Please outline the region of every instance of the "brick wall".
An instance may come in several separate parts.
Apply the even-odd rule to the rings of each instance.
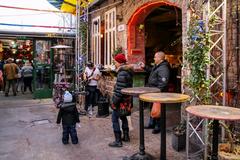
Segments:
[[[227,9],[228,13],[227,14],[227,89],[232,89],[236,87],[237,85],[237,63],[236,65],[237,59],[236,60],[237,51],[236,49],[237,45],[237,36],[239,37],[239,41],[240,39],[239,34],[237,34],[237,24],[239,21],[237,22],[236,20],[237,16],[236,5],[236,0],[229,0],[228,2]],[[240,123],[239,121],[235,123],[235,129],[237,132],[239,137],[240,129]],[[240,2],[239,4],[239,17],[240,15]],[[238,104],[236,107],[240,108],[239,104],[240,102],[238,102]],[[233,105],[231,102],[227,105]],[[240,92],[239,88],[238,87],[238,92]],[[239,44],[238,47],[240,47]],[[240,50],[239,53],[240,55]]]
[[[142,31],[138,31],[138,26],[132,26],[130,30],[131,32],[135,34],[134,36],[130,37],[128,37],[129,33],[128,26],[128,24],[131,18],[137,10],[146,4],[158,2],[159,4],[159,0],[136,0],[128,1],[130,0],[125,0],[121,3],[116,6],[117,10],[117,15],[122,15],[122,19],[117,19],[117,26],[121,25],[125,25],[125,30],[123,31],[117,32],[117,46],[121,46],[123,49],[125,54],[128,55],[128,59],[129,63],[135,63],[141,61],[145,62],[144,30]],[[100,8],[105,7],[105,8],[93,13],[89,16],[90,18],[91,19],[95,17],[100,15],[102,21],[104,18],[104,13],[109,10],[113,8],[115,6],[106,7],[116,2],[111,2],[105,1],[104,3],[99,6],[96,7],[95,10]],[[105,75],[106,79],[106,83],[108,92],[111,96],[114,84],[115,78],[112,77],[108,75]],[[164,3],[174,5],[180,8],[185,7],[185,4],[184,6],[186,0],[174,0],[164,1],[164,0],[160,2]],[[134,47],[132,48],[137,48],[139,53],[135,54],[131,54],[128,49],[129,45]],[[147,15],[143,14],[138,18],[144,21],[144,20]],[[183,13],[183,23],[187,22],[186,21],[186,17]],[[131,40],[129,44],[128,43],[128,39],[131,38]],[[89,50],[90,52],[92,47],[91,46]],[[185,33],[184,29],[183,32]],[[182,25],[185,26],[187,25]]]
[[[237,76],[236,55],[237,53],[236,50],[236,45],[237,47],[236,40],[238,35],[237,34],[237,30],[236,11],[236,1],[232,0],[229,0],[228,2],[227,9],[228,13],[227,14],[227,84],[227,88],[230,89],[234,88],[236,86]],[[240,10],[239,13],[240,15]],[[240,9],[240,6],[239,7]]]
[[[159,0],[130,0],[132,1],[125,0],[117,6],[117,15],[122,15],[122,19],[117,19],[117,25],[125,25],[125,30],[121,31],[122,32],[117,32],[117,46],[122,46],[124,50],[124,53],[128,55],[129,62],[145,61],[144,48],[144,38],[142,33],[137,32],[136,36],[128,37],[129,33],[128,29],[128,25],[129,21],[134,14],[139,8],[145,4],[152,2],[159,2]],[[237,34],[236,25],[236,1],[232,0],[229,0],[227,6],[228,7],[227,12],[227,89],[235,88],[237,79],[236,75],[237,73],[236,66],[236,38]],[[160,1],[162,2],[171,3],[182,9],[182,32],[183,54],[186,48],[187,34],[188,17],[187,4],[187,0],[174,0],[164,1]],[[104,19],[104,13],[115,6],[110,6],[93,13],[90,17],[95,17],[100,15],[102,20]],[[128,45],[133,46],[137,45],[143,52],[139,54],[131,55],[128,50]],[[109,93],[111,93],[112,88],[114,79],[109,78],[107,82],[108,84]],[[110,2],[106,1],[95,9],[97,9],[111,4]],[[184,76],[188,72],[183,67],[182,73],[183,77],[182,81],[184,80]],[[136,27],[131,27],[130,31],[135,33]],[[128,43],[129,37],[131,40],[129,45]],[[117,1],[113,2],[114,3]]]

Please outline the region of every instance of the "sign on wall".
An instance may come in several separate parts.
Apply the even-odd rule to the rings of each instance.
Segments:
[[[118,29],[117,27],[118,31],[119,32],[126,30],[125,29],[125,24],[118,25]]]

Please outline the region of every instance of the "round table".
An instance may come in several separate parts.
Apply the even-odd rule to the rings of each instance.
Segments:
[[[132,155],[131,157],[127,158],[125,156],[124,160],[130,159],[130,160],[134,159],[135,160],[148,160],[152,159],[152,156],[149,154],[145,152],[144,139],[144,105],[141,101],[140,103],[139,108],[139,124],[140,126],[139,131],[140,137],[139,152]],[[125,88],[121,90],[122,93],[127,95],[131,95],[132,96],[137,97],[141,94],[146,93],[153,93],[160,92],[160,89],[152,87],[135,87],[131,88]]]
[[[161,103],[161,114],[160,119],[161,137],[160,155],[160,159],[162,160],[166,160],[166,103],[174,103],[185,102],[189,100],[190,98],[190,96],[184,94],[174,93],[148,93],[144,94],[141,94],[139,97],[140,100],[146,102],[157,102]]]
[[[217,160],[218,158],[218,138],[219,124],[219,120],[226,120],[231,121],[240,120],[240,109],[227,106],[206,105],[197,105],[195,106],[190,106],[186,108],[186,111],[191,114],[205,119],[213,119],[213,127],[212,146],[212,152],[211,159],[213,160]]]

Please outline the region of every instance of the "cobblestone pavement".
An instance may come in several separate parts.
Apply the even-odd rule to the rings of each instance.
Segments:
[[[134,112],[131,117],[132,117],[133,130],[130,131],[131,143],[124,143],[122,148],[109,148],[107,144],[113,141],[113,134],[111,126],[111,116],[104,118],[97,118],[94,116],[91,118],[84,116],[80,116],[81,124],[81,128],[77,128],[79,140],[79,144],[75,145],[71,144],[65,145],[61,144],[61,128],[56,125],[57,109],[54,107],[51,99],[39,100],[32,100],[30,94],[14,96],[4,97],[2,92],[0,95],[0,159],[3,160],[120,160],[125,156],[129,156],[138,151],[139,144],[138,119],[138,111]],[[146,152],[150,153],[157,159],[159,159],[160,143],[160,134],[153,135],[150,130],[145,130],[145,144]],[[177,152],[172,149],[171,144],[171,134],[169,130],[167,133],[167,160],[186,160],[185,151]],[[96,115],[97,109],[94,107],[94,114]],[[148,110],[146,110],[144,115],[148,115]],[[145,116],[146,121],[147,116]]]

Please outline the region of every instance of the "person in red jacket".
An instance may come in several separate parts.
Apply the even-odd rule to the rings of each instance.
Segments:
[[[112,99],[112,107],[113,111],[112,114],[112,123],[115,139],[116,140],[110,143],[109,144],[110,147],[122,147],[122,141],[128,142],[130,141],[129,134],[129,128],[127,118],[128,114],[130,115],[131,113],[132,101],[131,96],[125,95],[121,93],[121,89],[126,88],[132,87],[133,83],[133,77],[131,69],[126,65],[126,59],[124,54],[118,54],[114,57],[117,74],[117,76],[116,85],[115,83]],[[120,119],[122,122],[123,138],[121,138],[121,133],[119,121]],[[122,113],[123,109],[124,108],[129,108],[128,112]]]

